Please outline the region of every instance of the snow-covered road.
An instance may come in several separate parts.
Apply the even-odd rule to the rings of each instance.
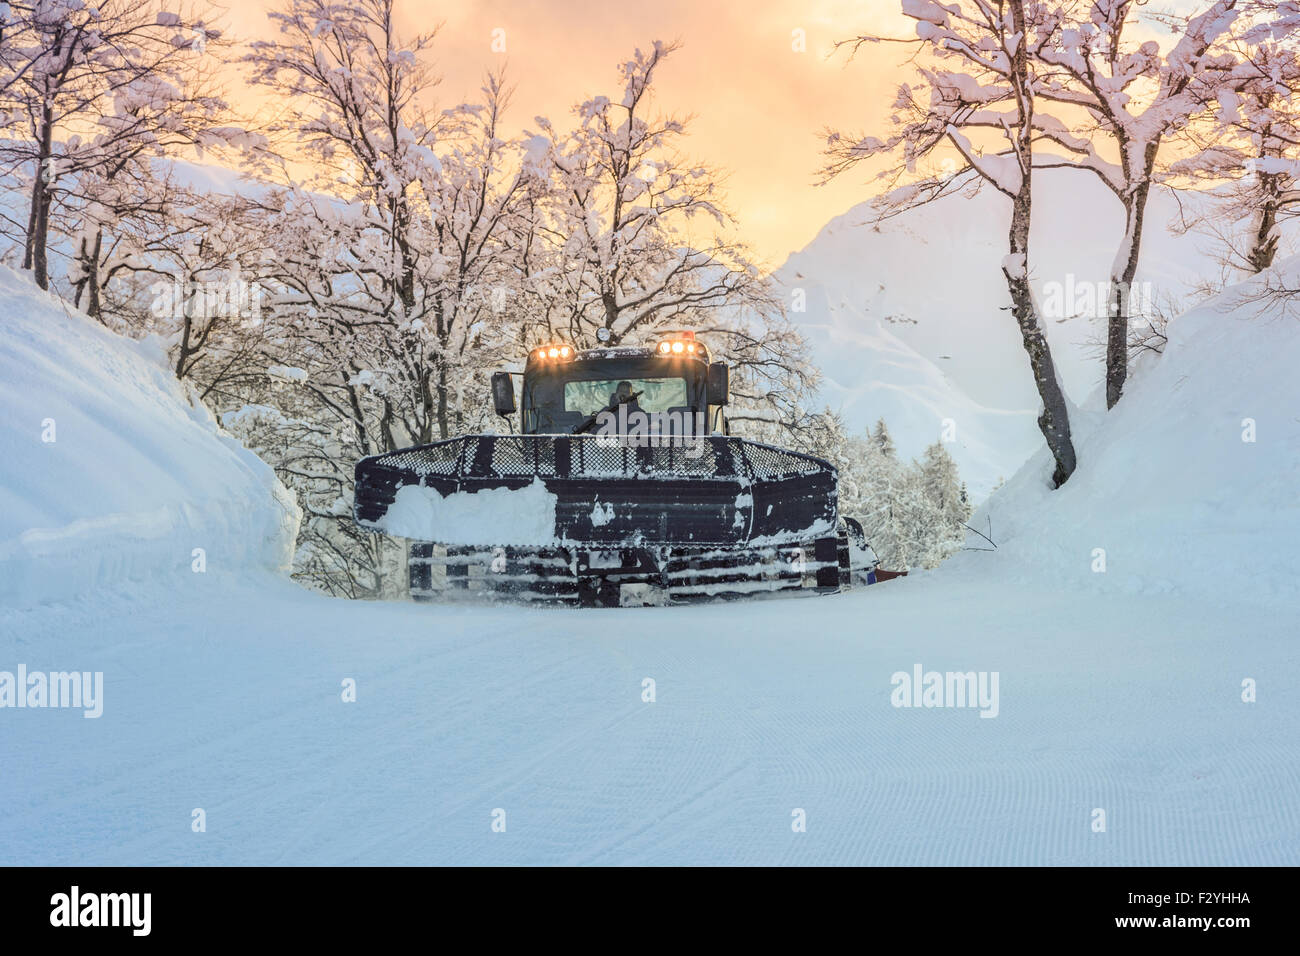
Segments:
[[[195,574],[188,592],[87,603],[87,610],[0,611],[0,669],[104,671],[103,716],[87,720],[76,710],[5,710],[0,733],[0,864],[674,863],[1013,864],[1297,864],[1300,860],[1300,657],[1294,638],[1294,613],[1174,598],[987,589],[975,574],[924,575],[840,596],[666,609],[571,610],[353,603],[317,597],[282,581],[225,590]],[[969,708],[894,708],[891,674],[924,670],[999,672],[999,714],[990,720]],[[1240,700],[1245,677],[1258,681],[1258,702]],[[356,680],[356,703],[341,701],[346,678]],[[205,811],[206,833],[191,830],[194,809]],[[1106,832],[1093,832],[1096,808],[1106,811]],[[505,833],[493,830],[494,810],[505,810]],[[794,832],[795,810],[805,811],[807,832]]]

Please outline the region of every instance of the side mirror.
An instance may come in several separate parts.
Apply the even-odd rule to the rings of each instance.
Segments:
[[[516,410],[516,404],[513,383],[510,373],[506,372],[497,372],[492,374],[491,385],[493,401],[496,414],[504,417],[514,414]]]
[[[715,362],[708,365],[707,398],[709,404],[721,406],[729,404],[729,366],[722,362]]]
[[[854,518],[847,516],[841,516],[846,526],[848,536],[851,542],[860,550],[865,551],[869,550],[869,544],[864,530],[860,522]]]

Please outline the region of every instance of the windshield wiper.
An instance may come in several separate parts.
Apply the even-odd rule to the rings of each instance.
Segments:
[[[583,434],[596,424],[601,415],[615,410],[619,405],[629,403],[639,398],[645,391],[644,390],[632,392],[624,399],[615,398],[602,410],[591,415],[585,420],[574,427],[572,434]]]

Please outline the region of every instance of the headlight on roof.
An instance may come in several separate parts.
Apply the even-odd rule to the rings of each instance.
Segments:
[[[539,347],[530,353],[530,357],[536,360],[568,359],[575,354],[575,350],[570,346],[557,343]]]
[[[703,357],[707,359],[708,351],[704,344],[696,341],[694,332],[689,330],[679,332],[668,333],[668,337],[661,341],[657,347],[658,353],[665,356],[690,354],[690,355]]]

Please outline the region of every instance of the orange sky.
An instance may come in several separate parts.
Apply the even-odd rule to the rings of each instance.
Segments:
[[[855,129],[882,130],[893,89],[905,73],[898,67],[903,48],[889,47],[849,64],[843,54],[827,59],[833,42],[870,28],[906,36],[912,24],[898,13],[898,0],[662,0],[630,3],[613,0],[398,0],[399,10],[414,30],[444,23],[435,52],[443,80],[439,100],[446,105],[474,97],[484,71],[499,65],[504,55],[491,51],[492,30],[504,28],[508,69],[515,93],[507,125],[513,133],[531,125],[534,115],[547,115],[561,127],[568,125],[570,106],[590,95],[619,93],[615,65],[656,38],[683,42],[658,76],[656,105],[667,112],[694,114],[683,150],[693,158],[728,169],[727,194],[746,238],[764,266],[774,267],[813,238],[825,222],[870,195],[866,171],[822,188],[812,185],[819,162],[820,130],[827,123]],[[239,38],[272,38],[265,12],[277,0],[228,0],[226,21]],[[794,30],[805,30],[806,53],[791,49]]]

